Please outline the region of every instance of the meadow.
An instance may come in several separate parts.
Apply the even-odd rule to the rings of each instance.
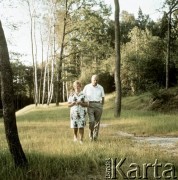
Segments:
[[[165,170],[170,163],[174,165],[176,175],[177,175],[178,165],[178,157],[166,151],[166,147],[161,147],[157,146],[153,147],[146,143],[140,143],[133,141],[131,137],[123,137],[118,135],[118,131],[126,132],[134,135],[135,136],[178,136],[178,117],[176,113],[165,114],[146,110],[149,103],[149,95],[143,95],[123,98],[123,106],[122,113],[120,118],[114,118],[114,93],[106,96],[106,102],[104,106],[104,111],[101,122],[100,135],[97,142],[90,142],[88,136],[88,120],[85,130],[85,135],[83,144],[73,142],[73,134],[72,129],[69,128],[69,109],[66,103],[61,103],[58,108],[53,104],[49,106],[40,106],[36,107],[33,105],[28,106],[16,113],[17,117],[17,124],[21,143],[29,162],[29,167],[22,169],[15,169],[12,159],[7,146],[4,132],[3,119],[0,120],[0,179],[7,180],[31,179],[36,180],[95,180],[106,179],[108,170],[106,164],[108,159],[114,159],[118,162],[122,159],[126,158],[126,159],[122,166],[123,173],[127,174],[128,170],[133,169],[132,165],[139,170],[141,178],[143,178],[143,164],[154,164],[156,159],[163,165],[159,167],[158,172],[159,176],[164,176],[173,178],[174,174],[170,171],[166,173]],[[148,176],[148,179],[155,179],[154,167],[149,167],[147,172]],[[118,170],[115,175],[115,179],[124,179]],[[136,171],[130,172],[132,179],[138,179]]]

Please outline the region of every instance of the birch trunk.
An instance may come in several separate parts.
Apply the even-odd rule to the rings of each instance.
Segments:
[[[39,88],[39,92],[38,96],[39,100],[38,100],[40,104],[41,102],[41,95],[42,81],[43,76],[44,62],[44,57],[43,56],[44,52],[44,48],[43,50],[44,46],[43,39],[41,28],[40,29],[41,46],[41,54],[42,52],[41,60],[42,60],[41,64],[42,62],[41,66],[40,81]]]

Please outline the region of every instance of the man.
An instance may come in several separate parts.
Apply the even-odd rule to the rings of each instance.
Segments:
[[[104,96],[105,96],[103,87],[102,86],[98,84],[98,80],[99,80],[97,75],[93,75],[91,78],[91,83],[85,86],[83,90],[83,93],[86,95],[89,102],[88,112],[89,120],[89,128],[90,132],[89,135],[91,142],[92,140],[96,141],[98,137],[99,129],[100,125],[100,121],[103,109],[104,101]]]

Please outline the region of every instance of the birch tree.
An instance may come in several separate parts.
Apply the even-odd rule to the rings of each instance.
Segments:
[[[30,29],[31,45],[31,51],[33,66],[33,71],[34,87],[34,102],[37,107],[38,104],[38,89],[37,72],[37,52],[36,35],[36,22],[35,18],[36,14],[35,3],[33,0],[32,1],[28,0],[25,0],[28,6],[29,15],[30,19]]]

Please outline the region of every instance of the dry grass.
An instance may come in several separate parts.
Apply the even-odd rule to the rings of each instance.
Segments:
[[[3,123],[0,123],[0,149],[0,179],[30,179],[37,180],[41,179],[45,180],[52,179],[61,179],[68,180],[72,179],[81,180],[87,180],[92,179],[103,180],[105,177],[105,160],[108,158],[127,158],[126,162],[123,167],[123,171],[127,171],[130,163],[136,163],[140,165],[144,163],[154,163],[157,158],[161,163],[172,162],[178,169],[178,157],[172,157],[171,154],[160,153],[161,151],[159,147],[150,148],[146,143],[145,145],[133,142],[131,138],[118,136],[117,132],[121,130],[132,133],[140,134],[144,133],[148,134],[165,133],[169,134],[176,133],[177,124],[176,124],[177,120],[173,119],[174,115],[167,115],[157,114],[149,112],[124,110],[120,119],[115,119],[113,116],[113,95],[110,95],[106,101],[105,109],[103,115],[100,131],[100,136],[98,142],[90,142],[88,136],[88,124],[85,129],[85,133],[84,144],[74,143],[72,129],[69,128],[69,110],[66,104],[61,104],[58,108],[53,105],[48,107],[44,106],[40,106],[36,108],[32,105],[23,109],[17,113],[17,123],[21,142],[29,162],[29,168],[25,170],[19,169],[14,169],[11,157],[8,151],[5,139]],[[148,179],[152,179],[152,173]],[[160,130],[158,133],[158,127]]]

